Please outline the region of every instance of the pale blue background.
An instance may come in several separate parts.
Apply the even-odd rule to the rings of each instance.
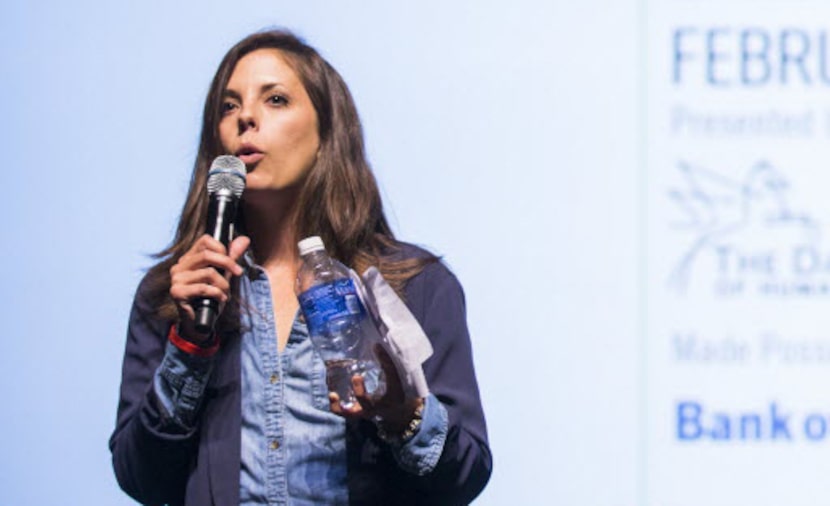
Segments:
[[[637,424],[641,411],[638,312],[639,70],[640,6],[635,0],[472,2],[184,1],[180,2],[34,1],[13,0],[0,7],[0,95],[4,100],[0,137],[5,184],[0,210],[4,218],[0,376],[5,395],[0,422],[0,505],[132,505],[112,476],[107,440],[113,427],[127,314],[135,286],[151,260],[145,255],[163,248],[171,238],[194,157],[203,98],[212,75],[226,49],[249,32],[273,25],[290,27],[322,51],[350,85],[364,123],[370,157],[379,179],[389,216],[399,236],[443,254],[465,286],[478,371],[495,460],[494,477],[476,505],[626,505],[641,502],[642,438]]]

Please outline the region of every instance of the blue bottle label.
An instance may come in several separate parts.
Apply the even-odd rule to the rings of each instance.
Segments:
[[[315,286],[300,294],[298,298],[311,335],[325,334],[327,321],[350,317],[360,320],[365,314],[365,310],[358,296],[353,281],[347,278],[343,278],[321,285]]]

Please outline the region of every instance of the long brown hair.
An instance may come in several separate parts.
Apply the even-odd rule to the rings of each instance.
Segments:
[[[247,54],[258,49],[278,49],[298,75],[316,111],[318,122],[320,149],[316,162],[302,182],[297,203],[296,228],[298,237],[321,236],[330,254],[360,273],[371,265],[376,266],[396,291],[401,295],[405,282],[437,258],[431,255],[404,258],[384,215],[377,185],[365,156],[362,128],[351,94],[341,77],[314,49],[288,31],[272,30],[253,34],[243,39],[228,51],[213,78],[204,106],[200,143],[188,193],[173,242],[154,257],[162,260],[148,271],[149,295],[159,317],[171,320],[177,319],[176,305],[169,296],[170,280],[169,270],[205,231],[208,197],[206,186],[208,171],[213,158],[225,154],[220,140],[218,126],[222,116],[223,93],[238,61]],[[238,308],[228,306],[220,319],[221,328],[236,328]],[[238,284],[234,283],[233,291],[238,293]]]

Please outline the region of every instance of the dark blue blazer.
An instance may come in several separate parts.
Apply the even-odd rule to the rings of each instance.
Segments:
[[[138,288],[131,313],[124,359],[116,428],[109,441],[115,473],[121,488],[140,503],[197,506],[235,506],[239,504],[241,412],[240,383],[240,343],[238,338],[224,339],[205,397],[200,422],[195,430],[186,432],[171,426],[161,417],[152,388],[153,375],[163,357],[167,333],[172,322],[157,319],[146,298],[146,278]],[[348,423],[347,435],[350,504],[389,506],[424,505],[464,505],[473,500],[485,486],[491,473],[492,462],[473,364],[462,289],[456,278],[443,264],[435,262],[411,279],[404,290],[406,303],[432,343],[435,352],[424,364],[424,371],[431,391],[446,407],[449,417],[449,431],[443,452],[435,469],[426,476],[414,476],[399,468],[386,445],[378,439],[373,424],[366,422]],[[415,248],[405,247],[417,256]]]

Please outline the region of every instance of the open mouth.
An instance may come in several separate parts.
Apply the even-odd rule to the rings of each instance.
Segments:
[[[254,146],[245,145],[240,148],[235,154],[250,170],[251,166],[257,164],[265,155],[259,150]]]

